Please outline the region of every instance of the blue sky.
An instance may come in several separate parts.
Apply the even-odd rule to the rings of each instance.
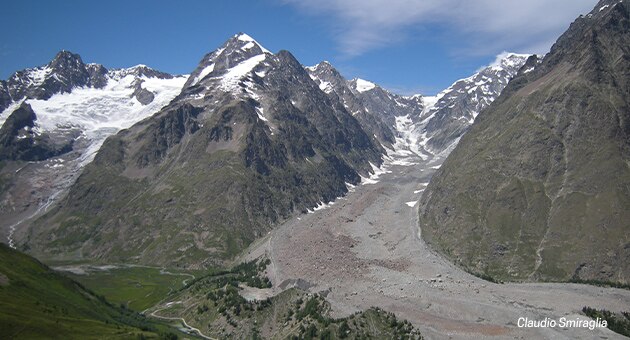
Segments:
[[[214,50],[235,33],[245,32],[271,51],[290,50],[302,64],[311,65],[327,59],[347,78],[359,77],[370,80],[399,93],[435,94],[456,80],[468,76],[480,67],[493,61],[496,55],[504,51],[523,53],[545,53],[556,39],[579,14],[589,12],[598,1],[592,0],[349,0],[261,0],[257,1],[227,0],[204,1],[200,0],[165,1],[134,0],[86,1],[2,0],[0,18],[0,79],[5,79],[15,71],[45,64],[62,48],[80,54],[85,62],[100,63],[109,68],[128,67],[141,63],[169,73],[190,73],[205,53]]]

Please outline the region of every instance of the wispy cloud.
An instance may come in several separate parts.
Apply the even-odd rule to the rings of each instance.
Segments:
[[[511,50],[520,52],[545,53],[553,42],[579,14],[588,12],[595,4],[597,0],[530,0],[526,1],[508,0],[316,0],[281,0],[285,3],[294,6],[308,14],[320,16],[330,24],[331,32],[335,36],[341,52],[347,56],[358,56],[368,51],[404,41],[413,32],[420,29],[431,31],[436,27],[440,27],[440,31],[446,38],[466,41],[463,45],[458,46],[456,53],[474,55],[494,54],[503,50]]]

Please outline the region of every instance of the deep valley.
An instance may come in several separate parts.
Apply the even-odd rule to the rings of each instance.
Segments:
[[[126,69],[84,62],[80,55],[62,49],[47,64],[18,71],[0,82],[0,339],[178,339],[622,339],[630,334],[630,0],[602,0],[587,14],[578,16],[545,55],[506,53],[434,95],[402,95],[362,78],[347,79],[328,61],[305,67],[289,50],[269,51],[246,33],[236,33],[214,50],[210,48],[188,75],[172,75],[140,64]]]

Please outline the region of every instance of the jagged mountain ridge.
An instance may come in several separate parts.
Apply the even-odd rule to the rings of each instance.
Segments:
[[[52,61],[46,65],[40,67],[28,69],[14,73],[9,79],[0,81],[0,111],[4,110],[13,102],[17,102],[25,98],[34,99],[47,99],[57,93],[69,93],[73,88],[85,86],[97,88],[105,87],[107,70],[102,65],[94,64],[85,65],[78,55],[65,50],[58,53]]]
[[[588,15],[577,18],[537,66],[524,68],[510,83],[497,100],[482,113],[431,181],[420,202],[420,223],[424,239],[456,262],[472,271],[507,280],[595,280],[628,283],[630,256],[629,230],[630,184],[630,116],[630,73],[630,2],[624,1],[600,1]],[[538,63],[532,59],[527,64]]]
[[[193,266],[213,265],[234,255],[276,223],[296,211],[306,212],[309,208],[331,201],[347,192],[347,184],[359,184],[361,174],[367,175],[374,165],[380,165],[383,151],[375,139],[364,132],[355,118],[340,104],[321,92],[302,67],[288,51],[271,54],[246,34],[237,34],[217,50],[205,56],[190,76],[180,94],[170,104],[150,118],[107,139],[92,163],[84,171],[60,205],[34,224],[25,242],[36,252],[53,256],[80,252],[93,259],[134,261],[144,263]]]
[[[434,97],[426,99],[427,103],[426,108],[421,117],[422,123],[417,124],[416,133],[424,134],[426,141],[426,149],[432,153],[438,153],[453,147],[459,139],[468,129],[480,112],[492,103],[526,62],[531,55],[511,53],[503,53],[490,65],[481,69],[472,76],[457,81]]]
[[[356,90],[354,91],[347,80],[328,62],[323,62],[311,67],[306,67],[310,77],[317,83],[320,89],[330,96],[337,96],[339,101],[341,101],[346,109],[360,122],[366,132],[370,133],[377,138],[382,145],[391,147],[395,142],[395,134],[392,128],[387,123],[382,115],[378,115],[370,114],[367,107],[360,100],[356,95]]]
[[[337,97],[362,125],[364,129],[375,136],[383,146],[392,149],[407,149],[424,158],[436,155],[446,156],[472,123],[477,115],[497,97],[510,80],[525,63],[529,55],[510,53],[505,53],[498,56],[494,63],[481,69],[472,76],[457,81],[436,96],[424,96],[420,95],[404,96],[395,94],[371,82],[361,79],[346,80],[330,63],[324,62],[307,68],[312,79],[317,82],[321,90],[332,96]]]
[[[73,89],[83,87],[101,89],[107,86],[109,79],[116,78],[121,78],[127,75],[134,75],[138,78],[145,78],[171,79],[175,76],[149,68],[145,65],[138,65],[132,68],[107,70],[103,65],[93,63],[85,64],[79,55],[69,51],[63,50],[58,53],[51,62],[45,65],[16,72],[6,80],[0,80],[0,112],[4,111],[13,103],[19,102],[24,99],[35,99],[46,100],[57,94],[70,93]]]

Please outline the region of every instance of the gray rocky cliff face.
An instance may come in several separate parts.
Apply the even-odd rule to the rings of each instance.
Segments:
[[[578,18],[553,46],[549,54],[538,64],[533,57],[509,84],[498,99],[479,115],[470,129],[431,181],[420,202],[420,222],[424,239],[459,264],[475,272],[507,280],[596,280],[628,283],[630,272],[629,214],[630,200],[630,115],[630,73],[630,7],[628,1],[601,1],[589,15]]]
[[[72,150],[72,146],[74,141],[72,137],[76,138],[76,134],[66,134],[62,136],[59,134],[53,135],[35,130],[35,122],[37,118],[30,105],[22,103],[6,120],[0,129],[0,161],[40,161],[66,153]]]

